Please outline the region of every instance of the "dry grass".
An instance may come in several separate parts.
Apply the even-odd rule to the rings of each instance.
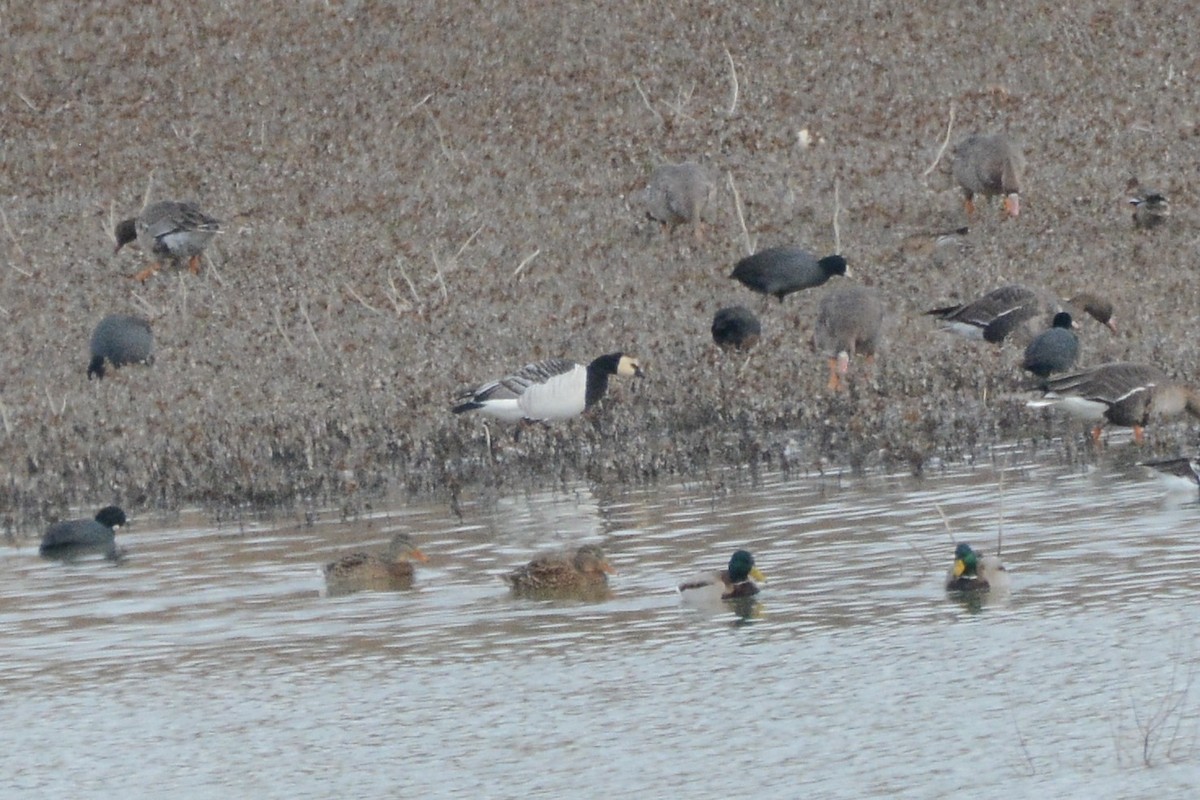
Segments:
[[[801,467],[823,458],[860,469],[975,457],[996,441],[1024,440],[1038,446],[1075,428],[1033,415],[1013,401],[1016,351],[994,353],[939,336],[917,312],[1017,279],[1071,293],[1084,286],[1108,292],[1120,306],[1122,336],[1084,330],[1084,360],[1149,359],[1186,378],[1200,376],[1200,345],[1187,330],[1195,310],[1193,190],[1200,128],[1190,76],[1198,72],[1187,5],[1170,3],[1148,16],[1098,3],[1001,9],[922,3],[889,12],[868,4],[820,3],[748,13],[741,6],[546,6],[496,2],[384,6],[310,2],[298,9],[201,3],[178,10],[124,1],[90,8],[55,2],[10,8],[5,112],[0,121],[5,320],[0,508],[10,528],[114,500],[133,510],[194,504],[357,503],[377,490],[454,493],[478,483],[507,487],[577,477],[630,483],[739,465]],[[764,340],[751,362],[716,355],[707,337],[712,314],[721,305],[759,302],[725,276],[750,238],[762,247],[794,241],[828,253],[840,239],[858,279],[877,286],[891,299],[898,323],[873,375],[855,366],[848,395],[826,396],[822,364],[806,344],[818,293],[764,307]],[[597,418],[534,433],[489,459],[482,422],[447,413],[454,389],[546,355],[589,357],[618,348],[640,355],[653,375],[636,389],[620,384]],[[912,255],[899,246],[904,237],[963,224],[957,193],[927,189],[921,173],[939,151],[951,106],[957,131],[1006,129],[1023,141],[1031,168],[1020,220],[1008,223],[992,208],[973,226],[966,255]],[[227,224],[200,279],[163,273],[142,288],[127,279],[141,257],[134,247],[112,255],[111,222],[140,208],[152,170],[151,198],[194,199]],[[657,163],[688,159],[737,177],[737,197],[717,204],[705,242],[659,234],[626,202]],[[89,330],[106,312],[156,310],[157,364],[90,384],[84,377]],[[1177,213],[1174,228],[1136,234],[1119,200],[1130,174],[1166,187]],[[1156,428],[1159,452],[1196,445],[1191,426]]]

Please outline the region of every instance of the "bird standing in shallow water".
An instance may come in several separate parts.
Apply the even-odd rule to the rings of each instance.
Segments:
[[[329,594],[334,595],[368,590],[385,591],[411,588],[415,572],[412,561],[426,562],[427,558],[412,542],[409,534],[401,532],[393,536],[386,551],[381,553],[362,551],[351,553],[327,564],[323,569]]]
[[[460,392],[456,397],[452,412],[458,414],[476,410],[507,422],[565,420],[579,415],[599,401],[606,393],[610,376],[643,377],[643,371],[637,359],[619,352],[598,357],[586,366],[566,359],[550,359],[529,364],[506,377]]]
[[[754,580],[765,582],[766,578],[756,565],[752,554],[748,550],[740,549],[733,553],[725,570],[691,580],[679,585],[678,590],[685,599],[696,600],[703,598],[729,600],[752,597],[760,591]]]
[[[945,589],[952,592],[971,592],[1004,591],[1011,587],[1007,571],[998,556],[987,556],[979,553],[966,543],[958,543],[955,550],[955,561],[947,576]]]
[[[876,290],[861,286],[845,286],[828,290],[820,303],[813,336],[815,349],[828,357],[829,371],[828,387],[832,392],[843,388],[850,357],[856,354],[863,354],[869,362],[873,360],[881,335],[884,312],[883,302]]]
[[[834,276],[848,274],[846,260],[840,255],[830,255],[819,259],[809,251],[796,247],[783,246],[765,249],[738,261],[730,276],[752,290],[765,295],[772,295],[781,301],[789,294],[809,288],[820,286]]]
[[[691,224],[696,238],[702,238],[702,216],[715,193],[715,186],[707,170],[692,161],[679,164],[663,165],[654,170],[646,187],[640,197],[648,217],[669,228],[671,233],[681,224]]]
[[[1078,357],[1079,343],[1073,329],[1074,324],[1069,313],[1060,311],[1054,318],[1052,327],[1037,336],[1025,349],[1022,362],[1022,368],[1043,379],[1048,378],[1052,373],[1065,371],[1073,367]]]
[[[54,523],[45,532],[40,542],[39,553],[42,557],[68,560],[81,555],[100,554],[112,560],[118,560],[122,553],[115,543],[115,531],[128,522],[123,510],[115,505],[101,508],[93,519],[78,519]]]
[[[607,575],[615,573],[602,549],[596,545],[584,545],[579,547],[571,559],[558,555],[539,557],[502,577],[516,595],[531,597],[581,597],[603,596],[607,594]]]
[[[87,372],[90,381],[93,376],[103,380],[106,371],[105,364],[116,367],[137,363],[152,364],[154,340],[149,321],[139,317],[113,314],[105,317],[94,328],[89,345],[91,356]]]
[[[220,221],[202,212],[196,204],[188,202],[164,201],[149,205],[135,218],[125,220],[118,224],[115,232],[117,253],[126,244],[136,240],[142,249],[156,260],[133,277],[143,282],[160,270],[162,261],[169,260],[178,268],[186,260],[189,271],[199,275],[201,254],[215,234],[220,230]]]
[[[1004,134],[983,135],[973,133],[955,145],[952,161],[952,171],[954,178],[963,190],[965,207],[969,217],[975,214],[974,196],[981,195],[985,197],[1004,196],[1004,210],[1011,217],[1017,217],[1020,211],[1019,198],[1024,165],[1024,158],[1019,147]]]

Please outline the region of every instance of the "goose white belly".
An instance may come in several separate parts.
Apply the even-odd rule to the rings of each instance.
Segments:
[[[1043,398],[1031,400],[1027,403],[1028,407],[1038,408],[1050,406],[1056,407],[1077,418],[1092,421],[1102,420],[1110,405],[1103,402],[1070,395],[1064,396],[1049,395]]]

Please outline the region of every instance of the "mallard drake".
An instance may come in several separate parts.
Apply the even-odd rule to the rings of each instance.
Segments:
[[[981,338],[991,343],[1000,343],[1019,330],[1018,338],[1033,338],[1028,326],[1042,317],[1050,321],[1055,313],[1064,310],[1064,304],[1051,292],[1018,284],[1012,284],[997,288],[978,298],[961,304],[932,309],[924,313],[938,318],[946,329],[969,338]],[[1115,332],[1116,328],[1111,302],[1092,293],[1081,293],[1068,300],[1066,304],[1079,308]]]
[[[1064,311],[1056,314],[1053,319],[1052,327],[1038,335],[1025,349],[1022,362],[1022,368],[1043,379],[1056,372],[1063,372],[1073,367],[1078,356],[1079,348],[1078,339],[1073,330],[1074,324],[1070,314]]]
[[[847,261],[840,255],[830,255],[819,259],[809,251],[796,247],[783,246],[762,250],[738,261],[730,276],[752,290],[765,295],[773,295],[781,301],[789,294],[822,285],[833,276],[847,274]]]
[[[348,554],[326,564],[323,569],[328,589],[331,594],[341,594],[366,590],[399,590],[411,588],[415,571],[412,561],[426,562],[427,558],[413,543],[408,533],[401,532],[393,536],[386,551],[382,552],[359,551]]]
[[[946,590],[953,592],[972,592],[1003,591],[1010,589],[1009,576],[999,557],[984,555],[974,550],[968,543],[958,543],[955,550],[955,560],[946,577]]]
[[[200,255],[213,237],[220,229],[220,221],[204,213],[192,202],[163,201],[148,206],[135,218],[124,220],[117,225],[115,232],[117,253],[126,244],[137,240],[141,248],[155,259],[150,266],[133,276],[140,281],[145,281],[159,270],[163,260],[169,260],[178,268],[186,259],[188,268],[194,275],[200,272]]]
[[[753,312],[742,306],[720,308],[714,316],[711,328],[711,332],[714,343],[724,349],[749,350],[757,344],[761,336],[761,323]]]
[[[603,593],[607,592],[607,575],[616,573],[601,547],[595,545],[582,545],[571,558],[561,555],[549,555],[536,558],[525,565],[502,577],[515,594],[527,596],[568,595]]]
[[[1164,193],[1156,189],[1141,187],[1135,196],[1128,198],[1128,203],[1133,206],[1132,219],[1136,228],[1145,230],[1160,227],[1168,221],[1171,213],[1168,199]]]
[[[702,216],[715,194],[715,185],[707,170],[694,161],[660,166],[652,172],[649,181],[640,198],[648,217],[669,228],[672,233],[680,224],[691,224],[697,239],[702,235]]]
[[[90,361],[87,372],[89,381],[94,376],[99,379],[105,378],[105,361],[114,368],[136,363],[153,364],[154,340],[149,321],[135,316],[113,314],[105,317],[94,328],[90,341]]]
[[[586,366],[567,359],[550,359],[532,363],[505,377],[461,392],[456,397],[452,412],[458,414],[475,410],[508,422],[565,420],[579,415],[599,401],[605,395],[610,375],[642,377],[644,373],[637,358],[618,352],[597,357]]]
[[[95,517],[56,522],[47,529],[40,542],[39,553],[42,557],[68,559],[81,555],[101,554],[110,559],[117,559],[121,554],[115,543],[115,531],[128,522],[125,512],[117,506],[106,506],[98,511]]]
[[[765,582],[766,578],[756,566],[754,558],[750,552],[740,548],[733,553],[725,570],[702,576],[679,585],[678,592],[687,599],[704,597],[716,599],[729,600],[754,596],[760,591],[754,580]]]
[[[974,196],[978,194],[985,197],[1004,196],[1004,208],[1008,215],[1015,218],[1020,213],[1019,196],[1024,166],[1024,157],[1019,147],[1004,134],[972,134],[956,144],[952,159],[952,172],[955,180],[963,190],[965,207],[969,217],[975,214]]]
[[[1200,393],[1172,380],[1158,367],[1130,362],[1114,362],[1052,378],[1045,382],[1045,396],[1031,400],[1026,404],[1030,407],[1057,406],[1077,417],[1098,423],[1092,431],[1093,439],[1098,440],[1104,423],[1133,428],[1135,441],[1143,442],[1144,429],[1151,417],[1173,415],[1185,411],[1200,418]]]
[[[883,302],[876,290],[861,286],[846,286],[828,290],[820,302],[814,330],[814,347],[828,357],[829,371],[828,387],[832,392],[842,388],[850,357],[855,354],[864,355],[869,361],[873,360],[881,334],[884,312]]]

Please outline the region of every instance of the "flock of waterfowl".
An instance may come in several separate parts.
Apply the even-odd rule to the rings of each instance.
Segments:
[[[1030,407],[1056,406],[1095,422],[1094,437],[1105,423],[1133,428],[1136,441],[1152,416],[1188,412],[1200,418],[1200,392],[1174,381],[1156,365],[1116,362],[1075,370],[1081,347],[1074,331],[1083,313],[1116,331],[1112,304],[1092,293],[1082,293],[1063,301],[1047,290],[1014,284],[996,288],[971,301],[927,311],[949,330],[991,343],[1015,340],[1026,344],[1020,367],[1034,376],[1041,395],[1028,401]],[[813,326],[813,348],[827,359],[829,391],[844,390],[852,357],[874,358],[883,333],[888,301],[873,287],[850,283],[846,258],[836,253],[820,257],[798,246],[763,249],[738,261],[729,275],[748,289],[781,302],[792,293],[818,288],[840,277],[821,297]],[[611,376],[642,377],[645,371],[638,359],[619,351],[602,355],[585,364],[562,358],[544,359],[457,394],[450,409],[455,414],[477,411],[509,424],[564,421],[584,413],[604,397]],[[193,203],[157,202],[115,228],[116,251],[134,240],[154,261],[132,277],[145,282],[166,262],[198,273],[201,255],[222,224]],[[968,216],[976,215],[975,198],[1001,197],[1006,215],[1018,217],[1024,160],[1019,147],[1004,135],[969,135],[955,146],[948,169],[962,190]],[[655,169],[641,197],[647,215],[669,229],[688,224],[698,240],[704,237],[703,216],[716,190],[705,168],[690,162]],[[612,569],[600,548],[588,544],[570,556],[543,556],[504,577],[516,594],[536,596],[586,593],[603,588]],[[325,577],[331,592],[407,588],[414,578],[412,562],[426,559],[405,534],[398,534],[385,553],[355,552],[325,566]],[[153,361],[153,335],[147,319],[112,314],[101,320],[92,333],[88,377],[104,378],[106,368]],[[119,558],[113,531],[125,522],[125,513],[110,505],[92,519],[56,523],[45,533],[40,552],[48,557],[92,551]],[[705,590],[727,600],[755,595],[760,574],[749,551],[737,550],[722,573],[679,585],[683,594]],[[1003,585],[1007,578],[997,557],[978,554],[968,545],[959,543],[946,587],[955,591],[978,591]],[[742,305],[718,309],[711,327],[714,343],[723,348],[750,349],[758,343],[763,328],[755,313]],[[1165,195],[1148,189],[1132,199],[1134,224],[1143,230],[1160,226],[1171,213]],[[1195,458],[1146,463],[1165,471],[1200,480]]]

